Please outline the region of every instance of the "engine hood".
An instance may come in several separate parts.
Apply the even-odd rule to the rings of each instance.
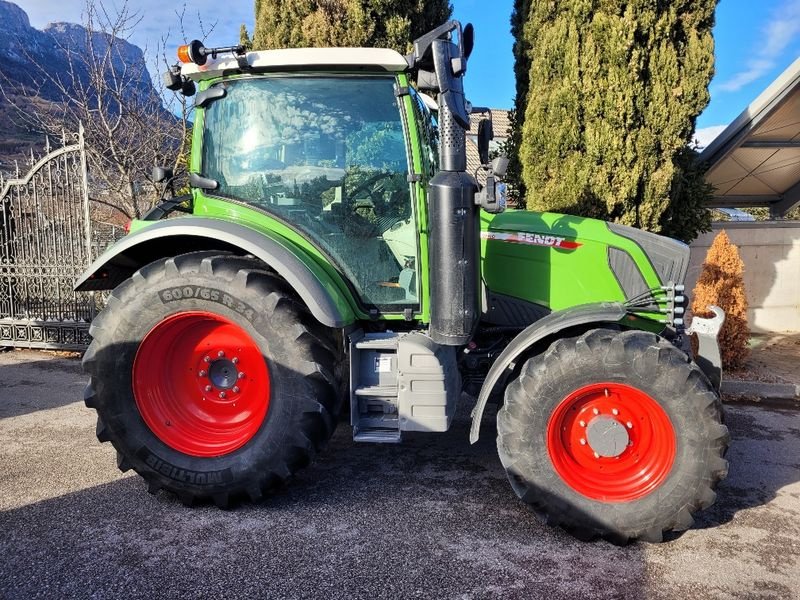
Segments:
[[[495,215],[482,212],[481,225],[482,275],[488,291],[533,302],[554,311],[581,304],[605,301],[626,301],[670,283],[683,283],[689,263],[689,247],[681,242],[630,227],[593,219],[560,214],[513,210]]]

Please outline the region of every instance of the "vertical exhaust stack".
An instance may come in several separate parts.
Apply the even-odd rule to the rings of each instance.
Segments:
[[[436,343],[454,346],[464,345],[470,340],[477,324],[480,310],[479,287],[479,223],[475,201],[477,182],[466,171],[466,131],[470,125],[463,89],[463,76],[466,70],[466,62],[472,48],[472,25],[467,25],[463,32],[458,21],[450,21],[415,41],[414,52],[408,59],[412,67],[417,69],[417,83],[420,90],[437,95],[438,102],[440,171],[430,180],[428,196],[430,229],[429,252],[430,310],[431,314],[430,335]],[[457,30],[458,42],[453,43],[451,33]]]

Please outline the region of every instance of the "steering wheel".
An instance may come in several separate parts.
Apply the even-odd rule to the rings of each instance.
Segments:
[[[361,192],[366,192],[372,202],[371,208],[374,208],[375,200],[382,200],[382,196],[375,195],[383,191],[378,189],[371,189],[376,182],[387,177],[391,176],[391,172],[387,171],[380,171],[369,177],[368,179],[361,183],[351,192],[348,195],[352,203],[352,210],[354,211],[360,208],[366,208],[371,207],[368,205],[360,204],[354,201]]]

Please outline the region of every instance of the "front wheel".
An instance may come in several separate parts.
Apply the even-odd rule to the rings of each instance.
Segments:
[[[106,308],[91,325],[92,343],[83,360],[90,377],[85,403],[98,411],[97,434],[100,441],[110,441],[116,449],[121,470],[133,469],[148,481],[151,492],[162,488],[175,492],[184,503],[210,499],[222,507],[244,496],[254,500],[312,460],[334,431],[339,402],[334,379],[335,347],[327,330],[320,328],[283,282],[269,274],[254,259],[200,252],[157,261],[140,270],[113,292]]]
[[[661,542],[664,531],[685,530],[693,524],[693,513],[715,502],[714,487],[728,472],[724,457],[729,437],[723,422],[721,402],[708,380],[684,353],[656,335],[644,332],[597,329],[578,337],[558,340],[545,353],[531,358],[522,367],[518,378],[506,387],[505,404],[498,414],[498,451],[514,491],[551,524],[559,525],[585,540],[600,536],[620,544],[636,538]]]

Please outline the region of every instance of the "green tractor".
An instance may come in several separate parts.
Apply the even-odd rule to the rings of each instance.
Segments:
[[[689,528],[695,512],[714,503],[716,484],[726,476],[728,435],[718,392],[720,374],[716,335],[723,315],[692,322],[701,344],[696,363],[685,351],[683,283],[690,253],[684,244],[622,225],[565,215],[503,209],[502,160],[488,161],[488,122],[480,126],[481,181],[467,171],[466,147],[471,107],[463,95],[463,79],[473,42],[472,28],[452,20],[417,40],[407,57],[388,49],[324,48],[245,52],[242,47],[206,48],[198,40],[178,51],[182,61],[164,75],[169,88],[196,97],[188,195],[163,201],[92,265],[75,286],[79,291],[112,290],[106,308],[91,324],[92,343],[83,360],[90,377],[85,400],[98,413],[97,438],[114,444],[121,470],[134,469],[154,490],[169,490],[185,503],[212,502],[224,508],[241,500],[258,501],[321,452],[335,429],[341,408],[348,406],[355,441],[399,443],[404,432],[447,432],[460,400],[475,397],[470,442],[477,441],[487,402],[497,404],[497,448],[513,490],[547,520],[583,538],[661,541],[664,532]]]

